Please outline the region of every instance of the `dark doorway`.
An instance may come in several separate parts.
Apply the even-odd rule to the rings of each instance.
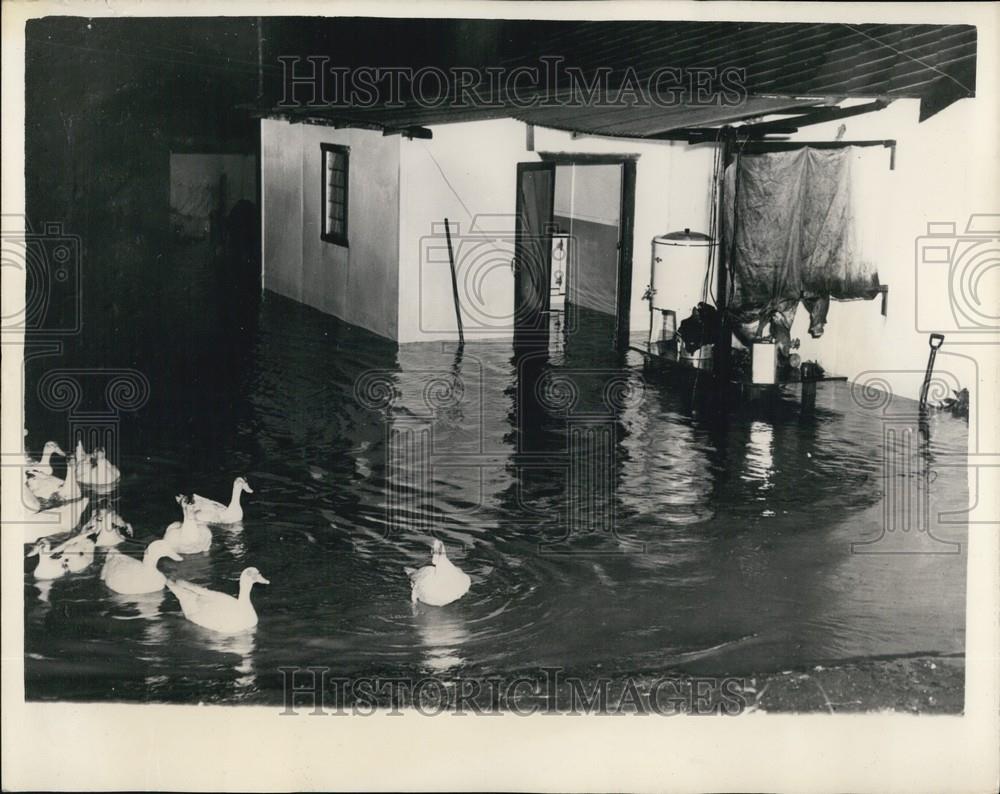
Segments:
[[[542,162],[518,164],[517,222],[515,288],[515,336],[525,340],[530,337],[543,344],[551,333],[572,333],[584,314],[593,319],[608,318],[600,323],[611,347],[622,350],[628,346],[632,284],[632,242],[634,223],[635,158],[627,155],[598,155],[541,153]]]
[[[515,229],[514,342],[543,344],[548,336],[549,284],[550,278],[553,207],[555,183],[555,164],[544,162],[518,163]]]

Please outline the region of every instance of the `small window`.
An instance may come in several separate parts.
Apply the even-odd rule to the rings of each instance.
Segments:
[[[349,151],[348,147],[329,144],[321,144],[322,164],[321,237],[324,241],[344,246],[348,246],[348,189]]]

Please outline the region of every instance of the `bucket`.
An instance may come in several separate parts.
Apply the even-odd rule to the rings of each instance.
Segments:
[[[714,344],[709,344],[705,345],[693,352],[688,352],[687,348],[682,344],[679,351],[680,359],[692,367],[699,369],[711,369],[712,365]]]
[[[776,384],[777,356],[777,348],[773,340],[767,339],[755,341],[752,346],[752,383],[757,384]]]

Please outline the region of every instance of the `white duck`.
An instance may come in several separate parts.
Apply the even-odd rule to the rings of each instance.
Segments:
[[[195,554],[207,551],[210,547],[212,542],[212,534],[208,527],[198,522],[194,515],[194,507],[190,500],[179,494],[176,499],[181,506],[184,516],[183,522],[175,522],[168,526],[164,535],[164,539],[176,551],[182,554]]]
[[[165,557],[178,561],[183,560],[166,541],[159,539],[152,542],[147,546],[142,561],[121,553],[116,548],[109,551],[101,572],[101,578],[110,589],[121,594],[140,594],[160,591],[166,583],[166,578],[157,568],[158,561]]]
[[[444,545],[438,538],[432,542],[432,564],[416,570],[411,568],[405,569],[411,581],[411,602],[415,605],[418,601],[431,606],[444,606],[462,597],[471,587],[471,578],[452,563],[447,557]]]
[[[183,580],[166,580],[167,587],[177,597],[186,618],[196,624],[220,633],[236,633],[253,628],[258,622],[257,614],[250,600],[251,591],[254,583],[270,584],[255,567],[248,567],[241,572],[238,597],[210,590]]]
[[[81,533],[95,536],[95,545],[102,548],[113,547],[118,545],[124,541],[126,535],[133,536],[133,528],[113,509],[104,507],[97,509],[83,529]]]
[[[41,462],[28,467],[26,471],[26,486],[37,499],[48,499],[55,495],[64,484],[64,480],[55,476],[50,462],[51,456],[54,452],[62,454],[61,448],[54,442],[50,441],[46,443]],[[68,466],[73,466],[71,457],[68,461]]]
[[[44,446],[42,455],[40,461],[36,463],[29,463],[27,470],[29,474],[36,475],[44,475],[51,476],[53,472],[51,464],[51,458],[53,454],[66,455],[57,443],[53,441],[48,441]]]
[[[203,523],[222,524],[232,524],[240,522],[243,517],[243,511],[240,501],[242,493],[254,493],[245,478],[237,477],[233,483],[230,504],[226,505],[214,500],[195,494],[192,497],[195,519]]]
[[[38,499],[30,489],[28,486],[26,479],[22,485],[22,504],[32,513],[36,513],[41,510],[41,505]]]
[[[76,475],[76,470],[75,459],[72,455],[68,460],[66,478],[62,482],[54,495],[62,502],[68,502],[79,498],[81,494]]]
[[[78,468],[77,477],[82,484],[97,488],[108,488],[116,484],[121,476],[119,469],[107,459],[105,450],[98,448],[82,468]]]
[[[64,559],[57,556],[58,552],[52,550],[48,541],[43,539],[28,552],[27,557],[38,556],[40,561],[34,570],[34,577],[39,580],[50,580],[63,576],[68,570]]]
[[[70,532],[76,528],[89,503],[89,498],[84,498],[39,511],[35,513],[31,522],[24,524],[24,543],[31,544],[44,537]]]
[[[90,455],[87,454],[82,443],[82,440],[78,439],[76,445],[73,457],[76,469],[76,473],[77,479],[82,481],[84,478],[84,469],[90,467]]]
[[[76,573],[83,571],[93,562],[95,553],[95,542],[88,533],[82,532],[75,535],[53,550],[61,555],[69,572]]]

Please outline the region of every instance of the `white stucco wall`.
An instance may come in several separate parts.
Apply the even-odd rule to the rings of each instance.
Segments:
[[[263,118],[261,122],[262,284],[264,288],[301,302],[302,298],[302,181],[301,177],[302,161],[301,135],[303,127]]]
[[[316,125],[293,125],[283,121],[264,119],[261,128],[263,188],[262,194],[264,287],[294,299],[390,339],[397,339],[399,222],[399,137],[359,129],[337,129]],[[350,146],[348,217],[348,247],[320,240],[321,142]]]
[[[510,119],[434,126],[432,140],[403,140],[400,159],[399,342],[411,342],[458,338],[443,220],[448,218],[452,234],[466,339],[512,337],[512,316],[514,303],[513,246],[517,162],[536,161],[538,156],[525,150],[525,125]]]

